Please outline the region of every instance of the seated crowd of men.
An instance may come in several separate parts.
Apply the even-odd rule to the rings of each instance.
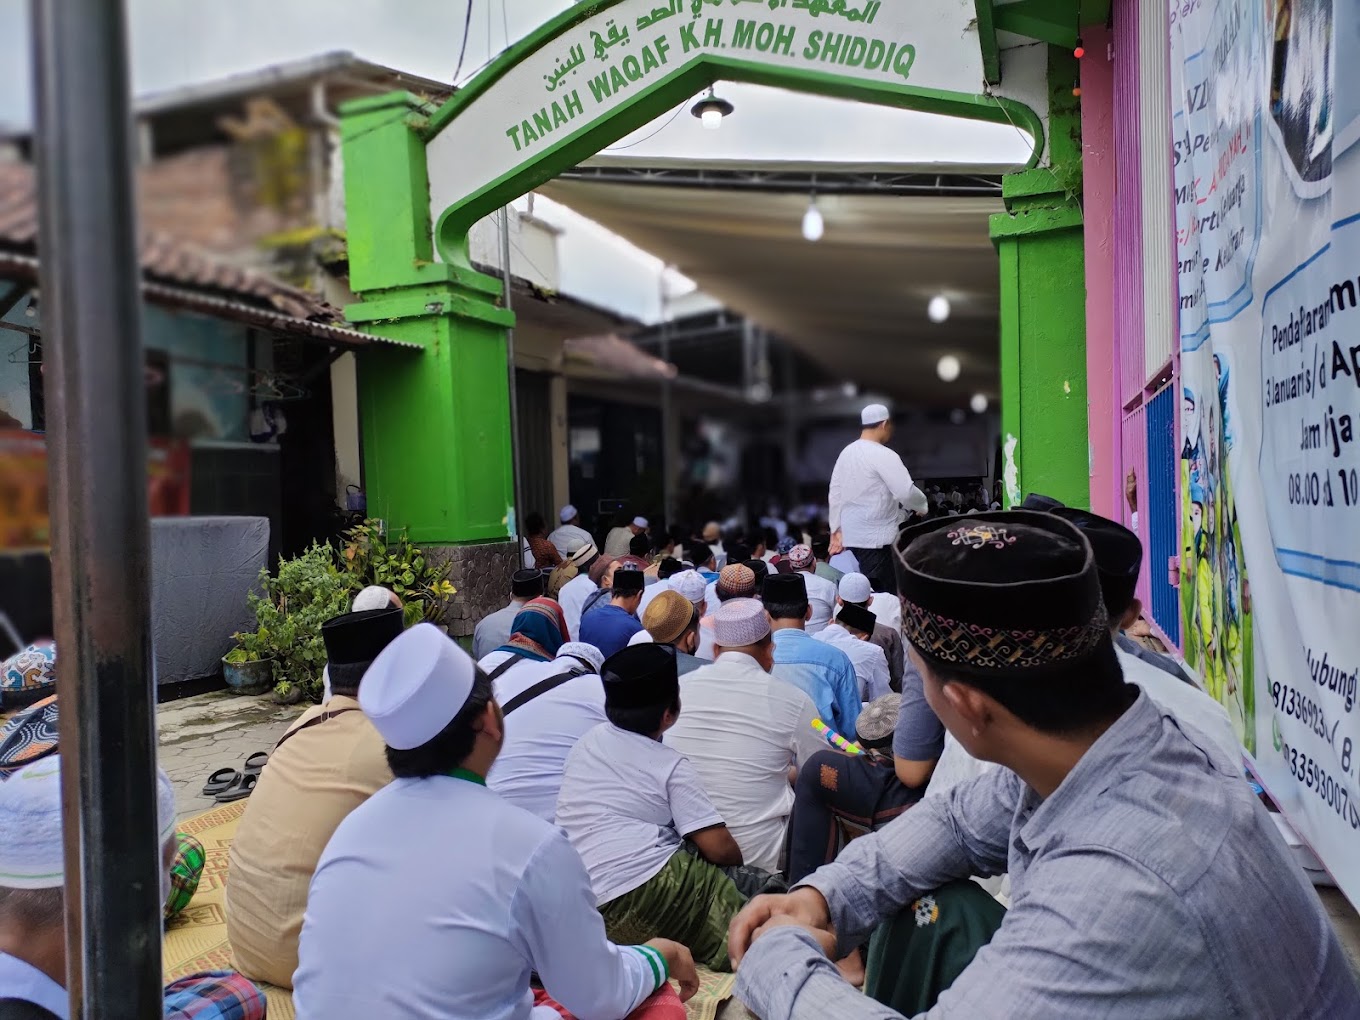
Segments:
[[[352,612],[324,625],[330,693],[283,734],[258,780],[231,848],[225,908],[234,966],[245,978],[291,989],[299,1018],[682,1020],[702,967],[737,971],[737,994],[763,1020],[788,1018],[1360,1016],[1360,991],[1323,910],[1243,776],[1242,757],[1226,713],[1169,659],[1137,657],[1117,645],[1134,618],[1142,543],[1121,525],[1078,510],[992,512],[930,521],[903,530],[896,545],[898,596],[878,594],[863,573],[834,574],[825,537],[774,549],[735,540],[651,550],[644,518],[611,532],[602,553],[568,506],[554,533],[531,521],[531,566],[514,573],[510,603],[477,624],[472,656],[430,623],[404,629],[399,606]],[[0,991],[61,1015],[60,804],[49,759],[0,782]],[[974,777],[948,788],[934,779],[941,760],[952,753]],[[1009,875],[1010,909],[972,879]]]

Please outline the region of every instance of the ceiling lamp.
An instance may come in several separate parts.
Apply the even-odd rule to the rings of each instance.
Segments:
[[[941,380],[948,383],[957,380],[961,373],[961,364],[959,358],[953,355],[943,355],[937,363],[937,374]]]
[[[810,203],[802,221],[802,232],[805,239],[810,242],[818,242],[825,234],[825,223],[824,218],[816,203],[815,194],[810,199]]]
[[[733,104],[723,99],[716,97],[714,88],[710,87],[708,94],[692,107],[692,115],[700,120],[703,127],[708,130],[716,130],[720,128],[723,120],[734,112]]]
[[[989,406],[989,401],[986,395],[981,393],[977,393],[971,398],[970,405],[971,409],[977,414],[982,414],[986,412]]]
[[[951,311],[951,305],[947,297],[941,294],[931,298],[928,307],[928,316],[931,322],[939,324],[944,322],[949,318]]]

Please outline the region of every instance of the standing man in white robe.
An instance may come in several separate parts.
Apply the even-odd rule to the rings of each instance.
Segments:
[[[872,404],[863,409],[861,437],[841,451],[832,474],[829,492],[829,521],[832,532],[830,551],[833,557],[846,549],[854,555],[860,572],[869,577],[875,590],[896,595],[897,587],[892,547],[904,518],[903,507],[924,515],[929,503],[898,455],[887,446],[893,434],[893,424],[886,405]]]

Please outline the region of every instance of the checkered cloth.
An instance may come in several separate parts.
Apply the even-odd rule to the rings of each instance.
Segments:
[[[179,914],[188,906],[197,890],[205,865],[206,853],[202,844],[192,836],[182,833],[177,833],[177,851],[170,873],[171,890],[164,906],[164,917],[167,921]]]
[[[167,985],[164,991],[164,1020],[266,1020],[266,1000],[263,992],[251,981],[233,972],[212,971],[187,976]]]

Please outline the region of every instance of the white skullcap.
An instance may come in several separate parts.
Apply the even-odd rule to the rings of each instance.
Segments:
[[[560,509],[559,516],[560,523],[566,523],[570,521],[578,515],[577,509],[572,504],[567,504]]]
[[[650,633],[644,629],[633,635],[628,642],[628,646],[641,645],[641,644],[654,643],[654,639]]]
[[[876,403],[867,406],[863,409],[861,417],[862,425],[867,426],[877,425],[889,419],[890,415],[888,409],[885,405]]]
[[[863,573],[851,572],[846,574],[840,579],[838,592],[840,597],[844,602],[862,604],[868,602],[873,594],[870,581]]]
[[[351,608],[351,612],[362,612],[388,608],[394,604],[392,600],[394,593],[384,587],[376,585],[371,585],[364,588],[354,599]]]
[[[360,706],[390,748],[408,751],[427,743],[447,726],[465,705],[472,691],[475,678],[475,664],[468,654],[433,624],[421,623],[403,633],[384,648],[366,672],[359,693]]]
[[[644,517],[638,516],[633,519],[632,524],[635,527],[646,530],[649,526],[649,521]]]
[[[557,652],[556,659],[572,658],[591,666],[594,672],[598,674],[603,667],[604,657],[599,648],[594,645],[583,642],[567,642],[562,645]]]
[[[19,769],[0,785],[0,887],[19,889],[45,889],[61,887],[64,883],[60,754],[53,754]],[[175,832],[175,792],[168,775],[157,768],[157,815],[159,840],[163,845]]]
[[[749,598],[736,598],[722,604],[713,615],[713,622],[716,645],[728,648],[742,647],[758,643],[771,633],[771,623],[762,603],[758,600]]]
[[[692,603],[702,603],[705,599],[707,584],[697,571],[692,569],[679,572],[669,579],[670,588],[683,596]]]

